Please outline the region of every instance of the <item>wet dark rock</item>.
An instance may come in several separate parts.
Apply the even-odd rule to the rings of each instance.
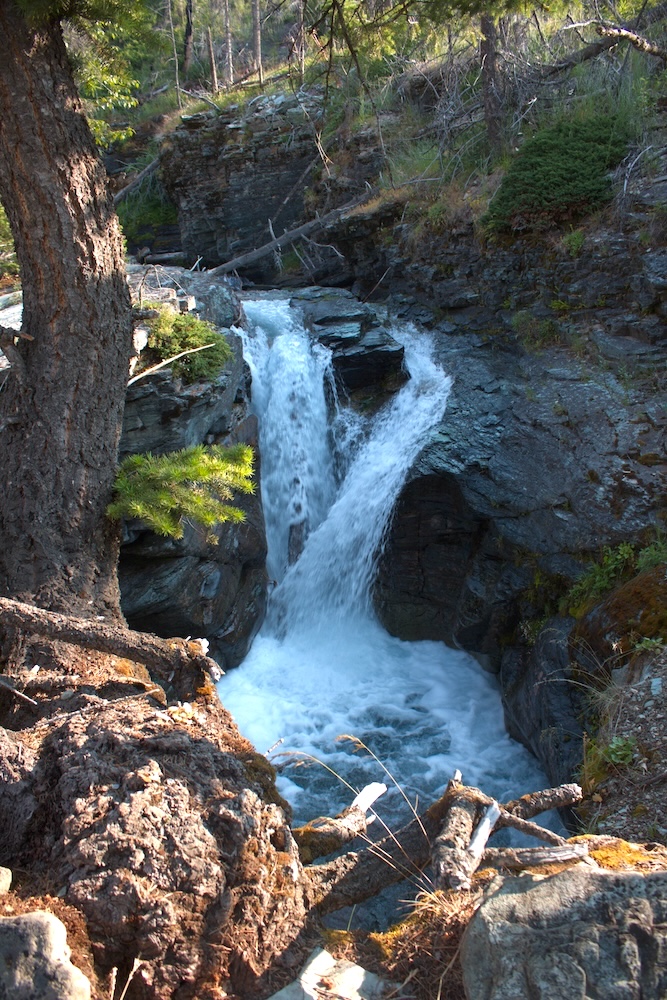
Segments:
[[[339,387],[349,394],[397,388],[408,377],[404,365],[404,349],[379,322],[373,309],[362,304],[349,293],[319,289],[308,289],[294,296],[293,301],[300,306],[306,326],[318,341],[331,349],[333,367]]]
[[[580,722],[583,704],[581,682],[574,676],[570,662],[569,641],[573,625],[572,619],[553,618],[545,624],[532,648],[513,646],[503,653],[499,678],[503,692],[506,723],[510,736],[524,743],[540,761],[552,786],[570,782],[581,761],[583,731]]]
[[[379,566],[375,597],[380,618],[391,633],[410,639],[438,639],[471,651],[487,669],[499,670],[510,732],[534,751],[553,780],[568,780],[581,748],[576,707],[570,703],[571,683],[561,680],[567,656],[567,629],[554,640],[553,625],[533,650],[524,636],[523,622],[536,623],[557,610],[559,600],[602,546],[640,538],[658,523],[667,481],[667,392],[647,382],[645,374],[585,364],[560,347],[528,352],[516,338],[486,338],[474,333],[451,333],[449,325],[442,334],[436,326],[436,351],[454,381],[446,413],[410,471],[398,501]]]

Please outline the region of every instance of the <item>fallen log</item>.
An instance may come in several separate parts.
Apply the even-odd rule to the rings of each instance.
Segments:
[[[468,851],[479,809],[479,799],[460,783],[453,781],[450,783],[452,794],[450,804],[440,832],[433,843],[431,858],[437,888],[466,889],[470,887],[470,877],[478,863]]]
[[[159,158],[156,158],[134,177],[131,182],[124,187],[114,195],[113,202],[115,206],[117,205],[141,185],[141,183],[157,169],[159,165]]]
[[[529,867],[588,859],[589,851],[586,843],[577,843],[543,848],[487,848],[484,852],[481,860],[483,865],[517,871],[523,870]]]
[[[567,807],[581,801],[583,794],[581,787],[573,782],[553,788],[546,789],[525,795],[516,800],[512,800],[504,805],[505,812],[524,819],[529,819],[543,812]]]
[[[219,665],[205,654],[200,640],[190,641],[179,638],[166,640],[150,634],[130,630],[120,622],[102,621],[95,619],[86,619],[46,610],[6,598],[0,598],[0,623],[19,629],[29,634],[57,640],[84,648],[122,657],[141,663],[157,672],[161,677],[169,679],[171,672],[184,668],[198,668],[213,677],[220,677],[221,672]]]
[[[250,251],[214,268],[206,273],[210,276],[223,275],[251,264],[286,245],[290,245],[300,238],[318,230],[323,229],[342,219],[345,214],[361,204],[366,199],[367,195],[362,196],[337,209],[333,210],[321,217],[316,218],[273,239],[257,249]]]
[[[574,783],[524,796],[501,807],[479,789],[463,785],[458,771],[440,799],[427,810],[398,831],[358,852],[350,852],[333,860],[310,865],[303,869],[309,907],[315,907],[323,914],[363,901],[387,886],[406,879],[422,889],[433,890],[434,884],[422,873],[431,860],[435,871],[434,881],[439,888],[466,889],[480,861],[493,856],[485,846],[493,830],[510,823],[533,835],[548,840],[551,846],[534,849],[531,858],[543,856],[556,860],[578,859],[584,853],[578,848],[572,855],[571,846],[556,834],[513,814],[535,815],[539,812],[573,804],[581,799],[581,788]],[[514,859],[529,856],[514,851]],[[538,863],[530,859],[526,864]]]

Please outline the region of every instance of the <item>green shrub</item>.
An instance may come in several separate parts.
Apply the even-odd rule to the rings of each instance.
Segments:
[[[609,173],[626,154],[630,133],[628,126],[618,115],[600,115],[579,119],[566,118],[549,127],[540,130],[526,142],[511,164],[483,221],[490,230],[513,230],[543,228],[585,215],[611,199],[612,193]]]
[[[633,546],[625,541],[615,548],[608,547],[604,548],[601,562],[590,567],[568,592],[565,599],[565,605],[575,616],[614,588],[625,577],[634,570],[636,558]]]
[[[216,544],[217,540],[211,529],[215,524],[228,521],[244,521],[245,513],[226,502],[233,498],[234,492],[252,493],[253,454],[250,446],[238,445],[229,448],[199,445],[161,456],[149,454],[131,455],[120,464],[115,483],[114,499],[107,509],[108,516],[115,521],[123,518],[138,519],[157,534],[178,539],[183,536],[183,527],[186,522],[206,527],[208,541]]]
[[[529,310],[521,310],[512,317],[511,324],[514,330],[522,342],[529,347],[546,347],[561,343],[561,331],[557,322],[550,318],[537,318]]]
[[[667,538],[661,531],[657,531],[655,540],[645,547],[640,550],[637,557],[637,568],[638,572],[643,572],[667,563]]]
[[[582,229],[575,229],[564,235],[562,239],[562,243],[571,257],[578,258],[582,251],[585,240],[585,235]]]
[[[159,360],[166,360],[184,351],[210,344],[206,349],[179,359],[172,364],[172,370],[175,376],[181,377],[187,384],[201,379],[213,380],[232,358],[232,351],[224,336],[216,331],[212,324],[199,319],[191,313],[180,314],[169,308],[162,305],[156,305],[157,316],[149,322],[149,336],[147,346]]]

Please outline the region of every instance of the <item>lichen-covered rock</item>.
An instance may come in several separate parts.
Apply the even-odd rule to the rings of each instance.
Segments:
[[[582,866],[537,881],[527,877],[496,880],[465,932],[460,953],[467,999],[472,1000],[601,1000],[640,997],[644,1000],[662,1000],[667,994],[667,967],[663,958],[667,942],[667,874],[596,871]]]
[[[70,952],[66,942],[66,929],[59,919],[50,913],[40,911],[15,917],[0,917],[0,997],[15,1000],[90,1000],[91,992],[89,980],[70,962]]]
[[[61,896],[84,913],[99,970],[118,969],[118,981],[124,983],[136,957],[142,960],[127,996],[137,1000],[180,1000],[218,996],[223,987],[240,995],[257,996],[257,982],[272,959],[278,962],[304,921],[298,856],[281,807],[264,799],[273,788],[270,767],[243,738],[211,689],[193,704],[162,709],[144,697],[97,703],[35,725],[27,740],[37,750],[29,780],[36,807],[27,837],[14,851],[13,862],[34,874],[48,893]]]

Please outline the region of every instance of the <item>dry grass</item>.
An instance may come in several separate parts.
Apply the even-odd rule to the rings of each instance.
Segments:
[[[469,893],[436,891],[420,894],[416,899],[412,913],[403,921],[383,933],[343,932],[328,932],[325,945],[334,955],[354,961],[400,986],[395,995],[403,1000],[465,1000],[459,957],[462,934],[480,902],[483,887],[496,873],[484,872],[476,877],[473,891]]]

